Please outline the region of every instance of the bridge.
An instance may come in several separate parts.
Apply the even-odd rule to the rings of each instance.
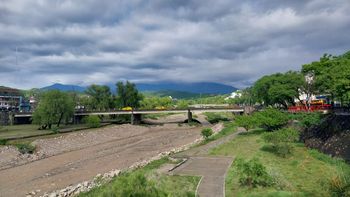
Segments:
[[[208,112],[229,112],[234,113],[241,114],[245,112],[245,109],[241,108],[189,108],[187,109],[176,109],[154,110],[129,110],[131,111],[123,110],[101,111],[76,111],[74,114],[74,122],[77,123],[81,122],[82,118],[86,116],[93,115],[97,115],[101,116],[108,115],[131,115],[131,123],[134,124],[140,124],[142,119],[142,115],[144,114],[148,114],[171,113],[187,113],[188,117],[188,121],[192,121],[192,112],[201,112],[199,113]],[[21,112],[13,114],[14,122],[23,122],[18,120],[29,120],[33,115],[33,113],[24,113]]]

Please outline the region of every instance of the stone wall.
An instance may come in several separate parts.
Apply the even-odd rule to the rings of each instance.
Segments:
[[[303,132],[301,137],[307,147],[316,149],[326,154],[333,156],[342,158],[349,162],[350,162],[350,114],[346,115],[339,115],[333,114],[328,116],[318,125],[310,128]]]

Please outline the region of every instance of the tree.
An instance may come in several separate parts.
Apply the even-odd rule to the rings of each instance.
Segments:
[[[40,102],[38,106],[33,115],[33,123],[41,125],[41,128],[45,129],[48,127],[50,130],[53,124],[57,123],[58,128],[63,121],[68,121],[72,116],[74,112],[74,103],[72,98],[67,95],[69,94],[56,90],[52,90],[44,93],[41,97]]]
[[[299,72],[293,71],[289,71],[285,73],[278,73],[267,76],[265,76],[260,79],[254,84],[253,89],[254,98],[258,101],[262,103],[267,106],[270,105],[279,105],[285,107],[283,108],[288,108],[288,105],[295,105],[295,98],[299,98],[300,91],[304,85],[303,75]]]
[[[288,120],[288,115],[282,112],[277,109],[273,108],[268,108],[264,110],[256,113],[253,115],[257,123],[257,125],[261,127],[267,129],[265,130],[271,131],[276,130],[281,128],[287,124],[289,119]]]
[[[178,100],[176,104],[176,108],[179,109],[187,109],[188,108],[190,103],[189,102],[188,100]]]
[[[139,93],[137,89],[135,84],[128,81],[126,83],[120,82],[119,82],[116,84],[117,88],[117,95],[116,99],[117,105],[119,108],[128,107],[136,108],[140,107],[140,103],[143,98],[142,94]]]
[[[142,109],[156,109],[158,107],[163,107],[167,109],[169,109],[173,107],[173,102],[172,98],[168,97],[157,97],[153,96],[151,97],[147,97],[143,99],[140,103]]]
[[[332,66],[332,60],[334,57],[330,55],[326,54],[324,54],[320,59],[320,61],[316,61],[309,64],[306,64],[302,66],[302,72],[305,76],[309,73],[313,73],[315,78],[315,79],[312,85],[312,94],[331,94],[331,76],[330,78],[331,73],[329,72]]]
[[[314,73],[315,77],[313,88],[313,93],[316,94],[330,95],[332,100],[337,99],[341,101],[350,101],[350,51],[339,57],[326,54],[321,57],[319,61],[311,62],[313,63],[303,65],[302,69],[302,73],[306,74],[309,73]]]
[[[236,122],[238,126],[242,127],[247,131],[248,131],[256,126],[256,121],[254,117],[253,116],[243,115],[241,116],[236,116],[235,118],[235,122]]]
[[[89,86],[87,90],[86,89],[86,94],[89,95],[90,98],[88,104],[89,108],[93,110],[107,110],[111,108],[112,104],[112,94],[109,87],[104,85],[98,85],[92,84],[94,85]]]

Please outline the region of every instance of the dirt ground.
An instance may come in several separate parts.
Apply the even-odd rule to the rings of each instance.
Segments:
[[[200,127],[192,127],[185,125],[180,126],[177,124],[165,124],[161,126],[144,126],[122,125],[112,126],[94,130],[84,131],[63,135],[59,137],[46,139],[40,139],[33,142],[38,148],[37,152],[32,156],[24,156],[19,154],[14,148],[4,147],[0,150],[0,180],[0,196],[25,196],[28,192],[35,191],[41,191],[36,195],[40,195],[46,192],[60,189],[72,184],[76,184],[91,179],[98,174],[107,172],[113,169],[124,169],[136,162],[150,158],[164,151],[168,151],[172,149],[189,143],[200,137]]]

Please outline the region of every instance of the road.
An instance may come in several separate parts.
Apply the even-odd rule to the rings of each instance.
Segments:
[[[72,184],[76,184],[91,179],[98,174],[107,172],[114,169],[124,169],[136,162],[150,158],[164,151],[168,151],[174,148],[190,143],[200,136],[200,128],[189,127],[187,126],[180,127],[176,126],[168,127],[166,125],[155,127],[151,129],[146,129],[136,135],[131,131],[124,131],[123,136],[129,133],[129,137],[117,138],[112,138],[108,141],[97,143],[77,149],[62,153],[19,166],[0,171],[0,197],[24,196],[30,191],[40,190],[39,196],[43,193],[60,189]]]

